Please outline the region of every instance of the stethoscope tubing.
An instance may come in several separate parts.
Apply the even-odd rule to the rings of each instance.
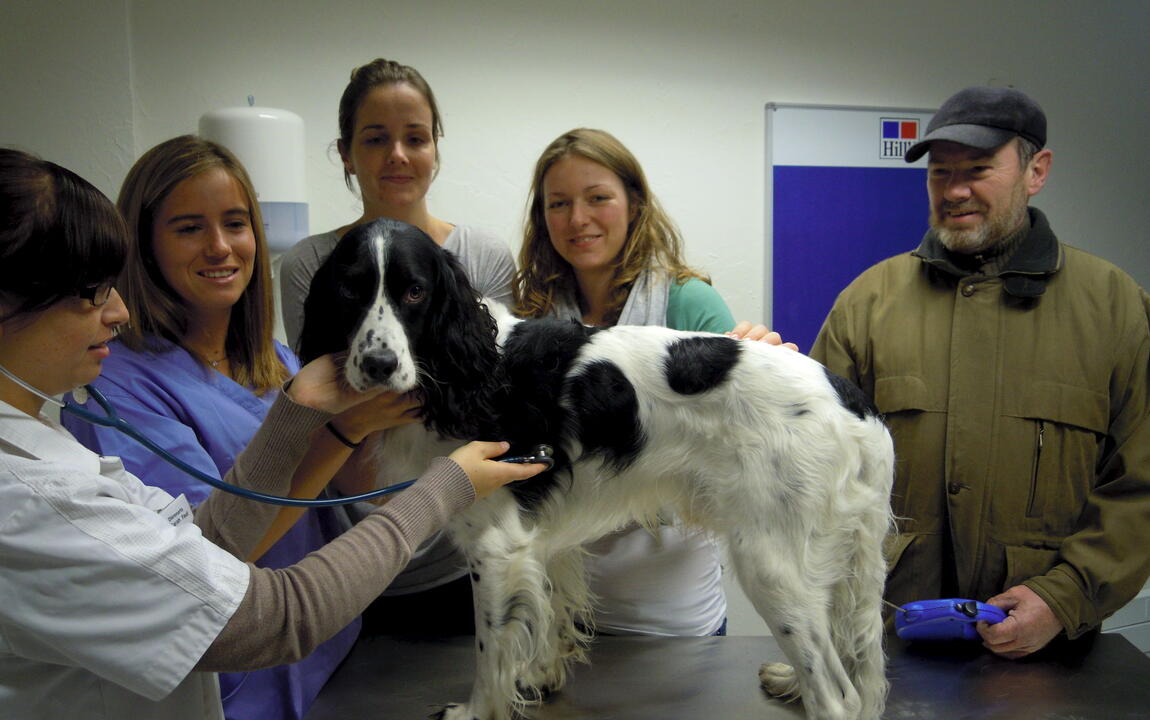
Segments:
[[[295,498],[264,493],[237,486],[210,475],[188,464],[161,447],[120,416],[110,401],[95,387],[87,385],[83,388],[105,413],[101,416],[73,403],[61,403],[61,410],[95,425],[111,428],[137,441],[160,458],[196,479],[222,491],[262,503],[291,507],[311,508],[340,506],[370,500],[400,491],[414,484],[414,479],[369,492],[345,497],[314,499]]]
[[[181,460],[149,438],[119,415],[112,403],[95,387],[87,384],[73,394],[84,392],[100,406],[104,414],[96,414],[75,403],[66,403],[37,389],[0,364],[0,373],[22,387],[48,402],[58,406],[60,410],[89,423],[115,430],[137,441],[154,454],[188,475],[219,490],[258,502],[282,506],[304,508],[333,507],[368,501],[406,489],[415,483],[415,479],[399,483],[368,492],[345,497],[314,499],[295,498],[264,493],[240,487],[209,475]],[[500,461],[515,463],[542,463],[550,470],[554,465],[554,451],[549,445],[542,444],[534,446],[532,455],[505,457]]]

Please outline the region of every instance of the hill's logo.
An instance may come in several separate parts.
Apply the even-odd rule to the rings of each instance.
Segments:
[[[904,118],[880,118],[880,159],[901,159],[912,145],[919,140],[919,120]]]

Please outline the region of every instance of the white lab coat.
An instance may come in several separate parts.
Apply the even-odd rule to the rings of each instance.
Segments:
[[[174,525],[159,512],[172,506],[173,497],[159,489],[145,486],[114,458],[102,458],[81,446],[61,426],[45,418],[36,420],[0,401],[0,719],[197,720],[223,718],[216,675],[191,670],[227,622],[245,594],[250,576],[248,566],[207,540],[189,518]]]

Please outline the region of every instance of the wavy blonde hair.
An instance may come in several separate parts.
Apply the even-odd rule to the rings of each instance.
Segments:
[[[131,325],[118,336],[126,346],[136,351],[161,349],[162,345],[155,340],[161,338],[186,348],[202,365],[208,361],[182,343],[189,326],[189,313],[182,298],[167,283],[155,261],[153,231],[154,220],[163,202],[179,183],[215,169],[223,169],[239,183],[249,208],[256,249],[252,278],[239,300],[232,308],[225,348],[234,380],[260,394],[279,386],[290,375],[277,356],[273,340],[274,306],[268,249],[262,217],[255,190],[245,169],[232,153],[219,144],[191,135],[185,135],[163,142],[145,153],[131,168],[121,187],[117,205],[129,229],[129,246],[127,260],[116,286],[130,312]]]
[[[616,323],[633,285],[640,274],[651,269],[663,270],[679,283],[695,277],[709,283],[708,277],[690,268],[683,259],[681,235],[650,190],[642,168],[632,153],[615,137],[603,130],[578,128],[561,135],[546,148],[536,163],[528,202],[523,241],[519,255],[519,268],[514,281],[514,313],[524,317],[541,317],[551,314],[558,298],[566,295],[579,299],[579,291],[572,268],[552,246],[546,227],[543,181],[550,168],[562,158],[576,155],[601,165],[615,173],[623,184],[633,217],[628,226],[627,239],[615,264],[605,320],[610,324]]]

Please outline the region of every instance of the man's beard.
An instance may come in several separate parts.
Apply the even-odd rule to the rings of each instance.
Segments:
[[[1026,216],[1028,196],[1025,187],[1022,183],[1018,183],[1012,195],[1010,204],[999,212],[984,215],[984,221],[977,227],[961,230],[951,229],[943,226],[939,219],[940,213],[971,211],[985,212],[985,208],[973,201],[955,204],[947,203],[932,213],[930,221],[938,238],[945,248],[952,252],[966,254],[976,254],[991,248],[1019,228]]]

